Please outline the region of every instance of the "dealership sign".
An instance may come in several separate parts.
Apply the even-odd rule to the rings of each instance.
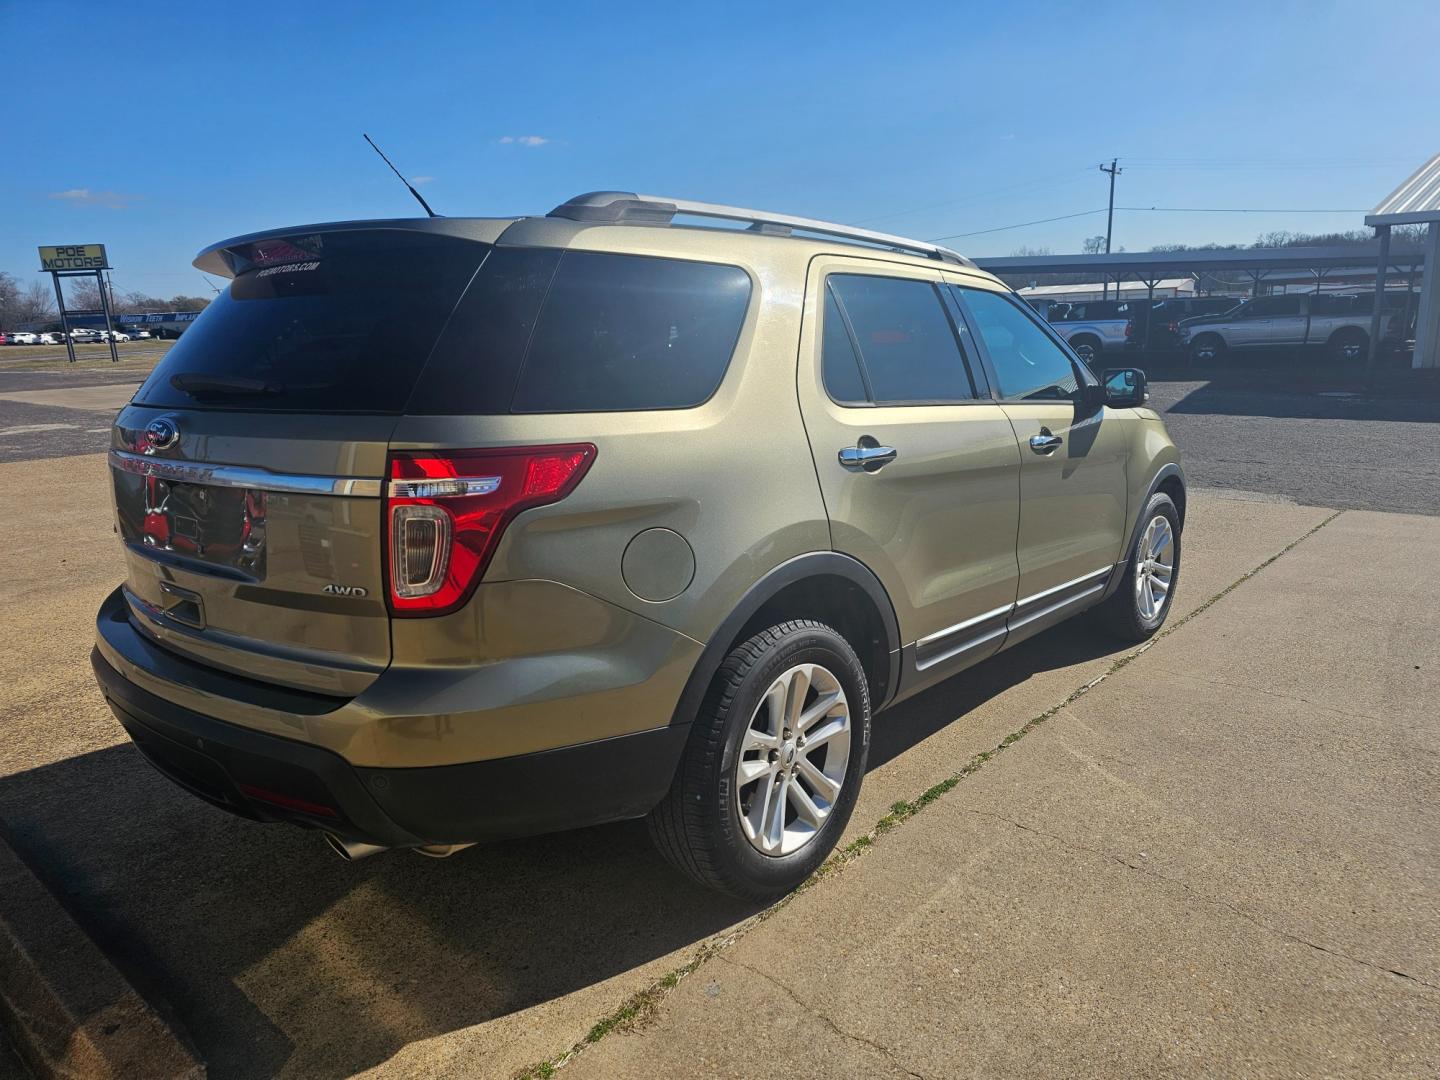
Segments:
[[[105,247],[100,244],[40,246],[39,251],[43,271],[95,271],[109,268]]]

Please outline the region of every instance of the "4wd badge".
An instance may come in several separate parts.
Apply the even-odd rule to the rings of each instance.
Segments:
[[[330,595],[362,598],[368,596],[368,591],[365,587],[334,584],[329,584],[324,587],[322,591]]]

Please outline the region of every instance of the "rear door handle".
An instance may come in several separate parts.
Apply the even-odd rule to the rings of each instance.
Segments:
[[[858,466],[870,471],[875,470],[897,458],[898,454],[895,448],[880,445],[867,435],[859,441],[859,445],[841,449],[838,454],[840,464],[847,466]]]
[[[1051,434],[1046,431],[1029,438],[1029,445],[1035,453],[1046,455],[1051,454],[1062,445],[1063,441],[1062,437]]]

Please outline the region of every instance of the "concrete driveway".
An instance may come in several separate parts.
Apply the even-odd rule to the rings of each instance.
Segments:
[[[396,854],[353,865],[336,860],[313,834],[237,821],[184,795],[144,765],[100,702],[86,666],[93,609],[122,573],[104,503],[104,457],[88,456],[0,465],[0,495],[27,511],[0,519],[6,651],[0,651],[0,812],[17,847],[138,986],[191,1036],[214,1076],[513,1075],[559,1057],[594,1031],[611,1031],[571,1063],[576,1075],[706,1068],[751,1076],[787,1064],[808,1076],[900,1064],[924,1075],[1057,1069],[1072,1073],[1276,1069],[1281,1064],[1368,1062],[1369,1072],[1434,1061],[1435,943],[1438,824],[1419,792],[1434,789],[1435,738],[1423,712],[1435,697],[1434,586],[1413,570],[1437,561],[1436,520],[1329,511],[1274,501],[1193,496],[1175,618],[1224,596],[1131,662],[1080,624],[1057,629],[885,715],[876,725],[871,770],[848,837],[862,854],[768,915],[692,887],[653,855],[637,823],[475,849],[442,863]],[[898,802],[906,820],[864,842]],[[921,806],[921,793],[965,774],[952,791]],[[977,768],[975,761],[1020,731],[1026,736]]]
[[[686,977],[630,1027],[582,1051],[565,1072],[578,1078],[697,1074],[721,1076],[1434,1076],[1440,1073],[1440,779],[1440,642],[1435,638],[1440,582],[1412,568],[1440,559],[1440,520],[1356,512],[1345,514],[1063,708],[834,874],[804,892]]]

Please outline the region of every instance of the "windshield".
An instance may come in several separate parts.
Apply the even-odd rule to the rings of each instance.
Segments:
[[[285,262],[248,269],[192,323],[142,386],[135,399],[138,404],[168,408],[212,408],[277,411],[400,413],[439,333],[488,248],[473,241],[393,230],[313,234],[286,246]]]

